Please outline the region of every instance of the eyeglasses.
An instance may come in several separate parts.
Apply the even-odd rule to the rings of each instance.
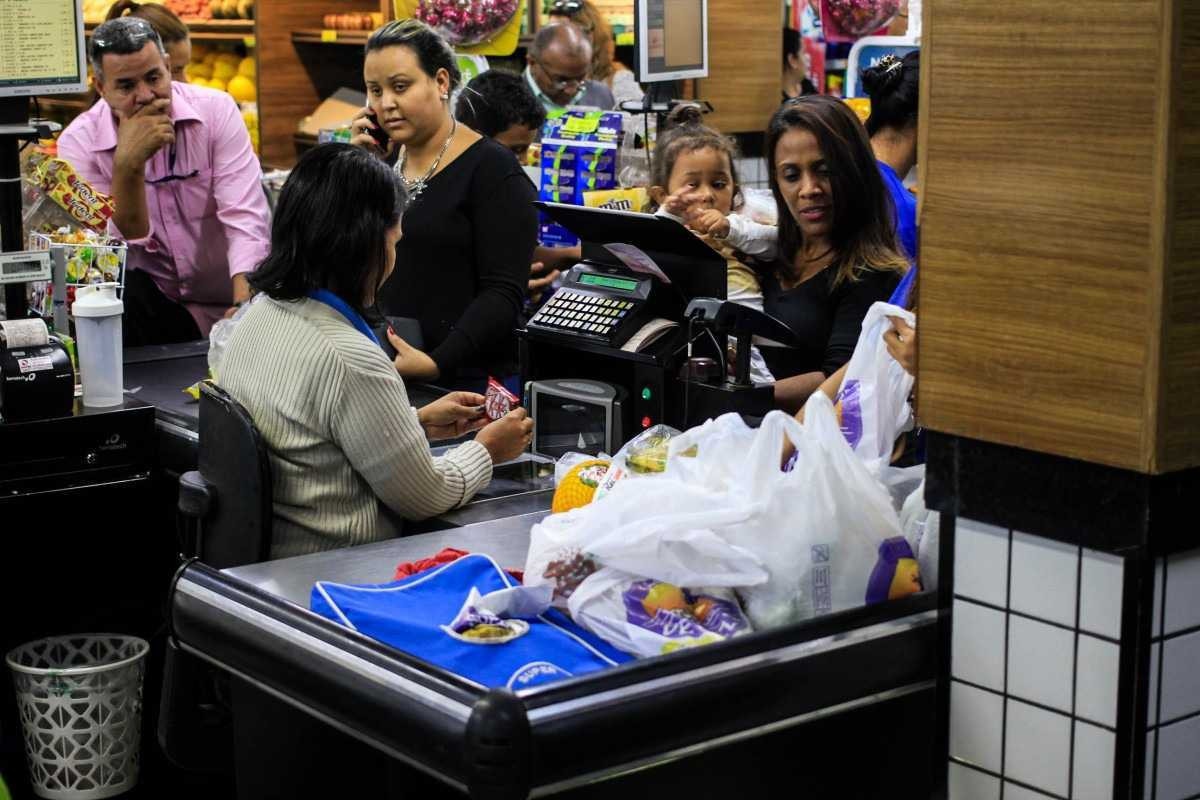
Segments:
[[[137,52],[147,41],[155,41],[161,46],[161,39],[149,22],[139,17],[125,16],[103,23],[92,36],[91,43],[92,56],[99,56],[113,48],[131,48],[129,52]]]
[[[553,73],[547,69],[543,62],[539,59],[535,59],[535,62],[552,85],[558,89],[566,89],[571,86],[578,88],[584,84],[588,79],[587,75],[580,77],[566,77]]]
[[[169,174],[163,177],[155,179],[146,179],[144,184],[151,185],[163,184],[175,181],[184,180],[192,178],[199,174],[199,170],[193,170],[186,174],[180,175],[175,173],[176,150],[173,144],[169,150],[168,163],[168,168]]]

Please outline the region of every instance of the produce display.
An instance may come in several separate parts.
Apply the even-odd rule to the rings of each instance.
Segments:
[[[238,102],[255,151],[259,152],[259,133],[257,99],[257,61],[252,55],[241,56],[232,49],[226,49],[194,42],[192,52],[192,61],[185,67],[185,74],[189,83],[227,92]]]
[[[185,22],[202,22],[214,19],[254,19],[255,9],[255,0],[163,0],[163,4]],[[115,0],[84,0],[83,15],[85,23],[95,25],[103,22]]]
[[[379,12],[362,11],[360,12],[334,13],[325,14],[322,20],[322,27],[326,29],[371,31],[383,25],[383,15]]]

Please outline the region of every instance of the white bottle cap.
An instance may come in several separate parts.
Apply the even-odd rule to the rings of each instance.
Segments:
[[[77,317],[102,317],[117,316],[123,314],[123,303],[115,294],[120,285],[115,282],[84,285],[77,290],[75,300],[72,307],[72,314]]]

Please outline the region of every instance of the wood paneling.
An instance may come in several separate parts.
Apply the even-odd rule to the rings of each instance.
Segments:
[[[715,110],[705,121],[725,133],[763,132],[772,113],[778,108],[781,96],[782,0],[709,0],[709,78],[697,82],[697,97],[708,100]]]
[[[261,144],[261,156],[264,166],[289,167],[296,161],[296,148],[293,138],[300,120],[314,111],[320,101],[342,85],[362,91],[362,46],[334,44],[293,44],[292,31],[319,29],[325,14],[357,11],[380,10],[386,19],[391,17],[391,3],[383,0],[259,0],[257,7],[258,88]]]
[[[1085,5],[1039,0],[1015,8],[986,0],[925,3],[920,157],[922,170],[919,406],[924,425],[945,432],[1149,472],[1200,463],[1200,321],[1200,221],[1195,200],[1199,193],[1196,12],[1188,12],[1180,49],[1172,47],[1178,0],[1093,0]],[[1194,71],[1190,79],[1173,68],[1180,53]],[[1173,91],[1182,100],[1179,115],[1172,115]],[[1106,21],[1121,19],[1119,32]]]
[[[1170,173],[1173,179],[1171,229],[1164,293],[1164,339],[1162,365],[1159,466],[1166,471],[1200,463],[1200,3],[1179,1],[1176,43],[1178,49],[1174,102],[1176,107],[1173,148]]]

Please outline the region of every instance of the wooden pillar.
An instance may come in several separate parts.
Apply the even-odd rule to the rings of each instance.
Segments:
[[[696,96],[711,103],[715,110],[705,121],[724,133],[762,133],[773,111],[778,108],[781,96],[782,0],[709,0],[709,78],[698,81]]]
[[[930,431],[927,502],[941,512],[942,605],[952,628],[943,653],[950,798],[1050,797],[1175,798],[1200,797],[1200,682],[1200,528],[1193,509],[1200,494],[1200,4],[1191,0],[1023,0],[925,0],[919,159],[921,172],[918,417]]]

